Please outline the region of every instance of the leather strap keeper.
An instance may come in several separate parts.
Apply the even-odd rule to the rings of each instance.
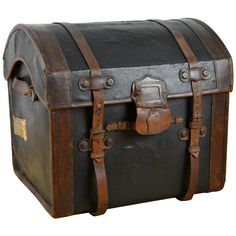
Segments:
[[[130,121],[125,121],[123,122],[114,122],[110,123],[106,126],[106,130],[109,131],[116,131],[135,130],[135,123],[129,122]]]

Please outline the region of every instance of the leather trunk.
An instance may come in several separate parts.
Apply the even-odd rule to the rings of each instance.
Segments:
[[[101,209],[100,213],[104,213],[106,209],[144,202],[176,197],[183,200],[192,199],[192,194],[222,190],[225,181],[229,92],[232,91],[233,80],[231,56],[222,42],[213,30],[203,22],[195,19],[182,19],[166,21],[142,21],[70,24],[71,28],[59,23],[44,25],[17,25],[10,34],[4,54],[4,75],[8,82],[12,139],[12,150],[14,170],[17,175],[39,200],[49,213],[54,217],[60,217],[76,214],[96,211],[100,204]],[[99,70],[103,76],[93,76],[96,71],[93,61],[99,62]],[[95,130],[95,123],[101,128],[100,133]],[[100,145],[95,145],[95,135]],[[96,100],[98,93],[100,97]]]

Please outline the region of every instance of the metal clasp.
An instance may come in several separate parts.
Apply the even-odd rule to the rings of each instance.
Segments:
[[[155,107],[162,107],[162,108],[167,106],[167,92],[166,87],[164,81],[155,78],[155,79],[147,75],[143,78],[135,81],[132,86],[132,92],[131,96],[132,98],[135,102],[138,107],[152,108]]]
[[[172,121],[170,110],[168,107],[167,98],[167,90],[164,81],[157,78],[153,78],[147,75],[145,77],[137,80],[132,84],[132,92],[131,97],[134,101],[136,105],[137,118],[136,119],[135,128],[137,132],[143,135],[157,134],[167,129],[171,125]]]

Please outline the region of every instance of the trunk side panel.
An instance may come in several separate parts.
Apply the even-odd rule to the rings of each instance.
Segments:
[[[52,185],[51,174],[52,168],[50,156],[49,124],[49,116],[48,112],[44,106],[39,102],[32,103],[29,97],[27,97],[20,95],[12,89],[12,79],[9,82],[10,103],[11,111],[11,115],[19,118],[26,119],[27,125],[27,134],[28,138],[26,142],[20,137],[16,135],[12,134],[13,163],[15,170],[19,172],[38,192],[44,200],[46,202],[51,206],[52,200]],[[11,119],[11,126],[13,126],[12,122],[12,116]],[[12,130],[13,133],[13,127]]]

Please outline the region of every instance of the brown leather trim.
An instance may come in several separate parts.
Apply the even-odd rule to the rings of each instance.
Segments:
[[[33,31],[26,25],[22,24],[18,24],[13,28],[8,37],[6,45],[4,50],[3,59],[5,58],[5,54],[9,44],[10,40],[12,36],[16,31],[20,29],[21,30],[25,32],[32,42],[35,48],[37,54],[39,58],[41,58],[40,62],[43,70],[46,68],[46,64],[44,63],[45,59],[42,55],[41,52],[40,48],[39,48],[35,38],[33,34]]]
[[[37,44],[40,45],[44,42],[48,42],[41,47],[41,53],[48,56],[43,60],[47,60],[47,67],[44,72],[46,79],[47,100],[50,103],[70,103],[72,99],[72,89],[71,72],[68,65],[65,57],[58,41],[54,33],[50,28],[50,25],[33,25],[33,32],[37,40]]]
[[[70,215],[74,214],[74,197],[73,168],[73,163],[72,150],[73,146],[72,139],[72,120],[71,122],[72,114],[72,110],[64,110],[62,111],[50,111],[50,131],[51,135],[52,165],[53,170],[52,173],[53,187],[52,191],[53,201],[52,205],[53,207],[53,215],[57,217],[61,217]]]
[[[47,91],[48,74],[49,74],[47,53],[44,52],[44,48],[41,41],[39,39],[30,25],[18,24],[12,30],[8,38],[5,48],[3,58],[5,58],[5,54],[12,36],[17,30],[21,30],[28,36],[32,43],[35,49],[35,52],[39,59],[40,66],[42,69],[44,75],[46,90]],[[33,80],[35,80],[32,76],[29,70],[27,65],[24,61],[23,57],[15,57],[8,69],[7,73],[5,76],[8,80],[10,75],[11,77],[11,74],[17,62],[19,61],[23,62],[29,72],[32,82],[36,91],[37,95],[43,104],[47,107],[48,103],[47,94],[46,92],[45,97],[40,97],[38,92],[37,91],[37,86],[35,86],[38,82]]]
[[[97,160],[93,158],[94,172],[95,170],[97,189],[97,205],[95,211],[91,213],[92,215],[97,216],[105,213],[108,207],[108,194],[107,181],[105,172],[105,168],[104,157],[102,158],[100,158],[98,162]]]
[[[90,137],[91,141],[91,149],[92,147],[91,157],[93,161],[94,169],[96,178],[97,190],[97,203],[96,210],[90,214],[97,216],[105,213],[108,207],[108,193],[107,180],[104,159],[104,138],[105,140],[104,133],[103,125],[104,111],[104,99],[100,91],[93,91],[93,98],[94,102],[93,107],[93,117],[91,133]]]
[[[196,57],[189,45],[182,34],[182,33],[177,30],[174,25],[170,23],[167,21],[155,20],[151,20],[149,21],[155,22],[163,26],[169,31],[176,41],[181,50],[189,64],[189,65],[191,68],[198,67],[198,62]]]
[[[224,185],[225,181],[226,165],[227,147],[228,115],[229,96],[228,92],[223,94],[213,95],[212,98],[212,112],[211,135],[211,147],[210,170],[210,176],[209,191],[218,191],[222,189]],[[220,39],[213,33],[213,37],[212,38],[211,30],[207,25],[202,22],[198,20],[190,19],[183,19],[181,21],[194,31],[210,54],[214,61],[215,68],[218,87],[225,86],[229,87],[231,92],[233,87],[233,72],[232,59],[229,53]],[[222,63],[218,64],[217,60],[225,57],[226,61],[223,66]],[[223,84],[228,81],[229,81],[229,84]],[[231,78],[228,80],[224,78]]]
[[[229,87],[229,91],[232,91],[233,87],[233,70],[232,59],[228,51],[223,43],[218,37],[215,33],[211,33],[212,31],[206,24],[198,20],[190,19],[184,19],[180,20],[177,20],[183,23],[191,29],[198,37],[211,56],[214,62],[215,69],[217,81],[217,86],[218,88],[225,87]],[[221,59],[225,59],[226,61],[223,65],[216,60],[220,60]],[[230,78],[226,80],[225,78]]]
[[[52,194],[53,198],[52,203],[52,209],[50,214],[55,217],[59,217],[74,214],[73,179],[73,166],[72,147],[71,120],[72,118],[71,111],[65,110],[67,111],[54,112],[55,116],[50,115],[50,128],[52,169],[52,181],[53,185]],[[46,80],[46,88],[48,96],[46,101],[55,101],[63,103],[71,103],[71,73],[55,35],[46,27],[38,25],[34,27],[33,31],[30,26],[21,25],[14,28],[11,34],[15,32],[15,30],[20,29],[26,33],[34,45],[37,54],[40,59],[40,61]],[[15,58],[8,74],[10,77],[15,64],[19,61],[23,62],[29,72],[33,84],[34,86],[34,81],[26,64],[22,58]],[[39,98],[42,103],[47,107],[43,99]],[[42,42],[47,42],[47,44],[42,45]],[[51,92],[55,90],[55,94]]]
[[[35,25],[28,25],[20,24],[15,26],[9,35],[5,48],[4,55],[5,58],[5,54],[7,47],[8,49],[9,42],[12,36],[17,30],[21,30],[25,32],[28,36],[34,46],[35,50],[35,52],[38,56],[40,58],[39,63],[40,61],[40,66],[45,73],[44,76],[46,83],[48,80],[48,76],[49,78],[50,73],[54,73],[48,67],[48,58],[47,53],[43,52],[43,50],[44,44],[38,39],[38,35],[34,33],[35,29]],[[198,20],[192,19],[184,19],[181,21],[188,22],[186,21],[193,22],[197,22],[196,24],[200,30],[195,29],[191,26],[192,29],[200,35],[200,34],[202,30],[201,28],[203,28],[204,32],[201,37],[205,36],[203,42],[203,43],[211,45],[213,45],[216,43],[212,43],[212,40],[220,41],[219,44],[221,48],[225,51],[226,50],[220,39],[213,33],[211,33],[212,30],[202,22]],[[232,91],[233,81],[233,74],[232,61],[231,57],[229,58],[230,55],[225,54],[226,59],[228,59],[229,70],[222,70],[222,63],[219,61],[216,72],[217,70],[218,76],[217,76],[219,81],[226,81],[223,83],[229,83],[229,86],[230,86],[229,91]],[[48,101],[42,96],[43,97],[39,98],[45,106],[48,106]],[[231,78],[229,82],[223,78],[226,78],[225,73],[227,73],[227,76]],[[9,65],[8,74],[9,74],[10,67],[13,67],[13,65]],[[41,27],[49,27],[45,25],[44,25]],[[49,107],[51,103],[49,101]],[[14,63],[16,62],[12,62],[12,64]],[[7,79],[8,75],[6,75]],[[223,90],[227,90],[226,88]],[[38,95],[37,91],[36,90],[37,95]],[[212,52],[214,53],[213,49]],[[34,86],[35,88],[36,89],[36,86]],[[178,93],[177,96],[179,96]],[[185,96],[184,93],[183,96]]]
[[[212,107],[211,138],[211,146],[210,169],[210,176],[209,191],[218,191],[222,189],[224,185],[225,180],[226,164],[227,146],[228,114],[229,94],[224,94],[212,95]]]
[[[201,81],[201,68],[199,68],[198,61],[195,55],[187,42],[181,32],[176,29],[174,25],[166,21],[153,21],[158,23],[166,28],[171,34],[176,41],[181,50],[189,64],[191,82],[193,94],[193,100],[192,119],[190,123],[190,131],[189,146],[188,150],[190,158],[190,171],[189,180],[186,192],[181,196],[177,199],[184,200],[190,200],[197,191],[198,184],[199,168],[199,164],[200,144],[199,140],[200,136],[201,120],[202,95],[201,84],[200,79]]]
[[[72,111],[68,110],[61,111],[50,111],[49,117],[50,121],[51,153],[52,169],[52,185],[53,187],[52,192],[53,200],[52,204],[53,210],[53,214],[55,217],[59,217],[71,215],[74,213],[74,188],[73,167],[72,144],[73,146],[72,137]],[[50,94],[49,100],[55,102],[67,103],[71,102],[72,95],[71,94],[71,73],[66,60],[54,33],[47,27],[37,26],[34,30],[37,38],[42,42],[48,42],[44,45],[43,49],[48,56],[48,64],[47,66],[49,70],[55,72],[54,74],[47,73],[48,79],[47,86],[48,94]]]
[[[17,70],[17,66],[19,63],[23,63],[26,68],[31,80],[33,86],[36,94],[37,94],[37,96],[41,103],[47,108],[48,108],[48,106],[45,102],[45,100],[41,97],[37,91],[37,87],[34,80],[32,75],[27,64],[22,57],[15,57],[12,63],[8,73],[6,77],[7,80],[13,79],[14,74],[15,70],[16,68]]]
[[[95,216],[100,215],[105,213],[108,207],[108,192],[106,172],[105,168],[104,159],[104,130],[103,126],[104,114],[104,98],[101,90],[92,90],[93,100],[93,112],[92,127],[90,132],[91,148],[91,156],[93,163],[96,178],[97,188],[97,203],[96,210],[90,214]],[[97,78],[102,76],[101,68],[89,45],[88,45],[87,41],[81,33],[78,27],[71,24],[65,23],[58,23],[65,28],[74,40],[79,48],[90,70],[90,80],[96,80]]]
[[[92,106],[92,102],[79,102],[77,103],[65,104],[61,104],[55,105],[57,104],[51,105],[49,105],[48,109],[53,110],[73,109],[76,109],[82,107],[90,107]],[[125,99],[110,100],[106,100],[104,101],[104,105],[120,104],[133,102],[131,98],[123,98]],[[202,91],[202,95],[218,94],[221,93],[229,92],[229,90],[227,89],[213,89],[215,90]],[[167,98],[170,99],[179,98],[192,97],[194,93],[190,92],[188,93],[172,95],[168,95]]]
[[[224,115],[225,121],[224,131],[223,148],[222,166],[222,172],[221,185],[219,189],[217,190],[221,190],[224,186],[226,178],[226,173],[227,155],[228,131],[228,126],[229,108],[229,93],[225,94],[225,117]]]
[[[100,76],[101,76],[101,71],[100,66],[89,45],[87,41],[79,30],[79,28],[78,27],[68,23],[55,23],[61,25],[65,28],[75,41],[79,48],[90,69],[91,77]]]
[[[35,49],[35,52],[39,59],[40,65],[42,69],[45,81],[46,91],[45,97],[39,97],[41,101],[46,107],[53,103],[51,98],[58,96],[59,99],[64,97],[60,95],[59,90],[52,95],[52,86],[56,86],[57,84],[52,85],[51,82],[52,78],[59,80],[63,79],[63,73],[70,73],[70,70],[68,70],[68,66],[65,67],[61,64],[56,61],[61,59],[66,65],[66,61],[63,54],[55,35],[47,28],[51,25],[31,25],[17,24],[13,29],[9,35],[5,48],[3,58],[4,58],[11,38],[14,33],[18,30],[22,30],[30,39]],[[10,77],[15,65],[18,61],[22,61],[26,66],[28,68],[22,57],[16,57],[9,67],[6,75],[5,76],[7,80]],[[32,82],[36,91],[36,94],[39,96],[37,90],[37,86],[35,86],[36,82],[31,75]],[[61,101],[57,103],[70,103],[65,101]],[[55,40],[56,44],[51,43]],[[46,41],[48,43],[42,43]],[[58,68],[57,65],[61,65]],[[69,96],[70,98],[70,94],[68,92]]]

